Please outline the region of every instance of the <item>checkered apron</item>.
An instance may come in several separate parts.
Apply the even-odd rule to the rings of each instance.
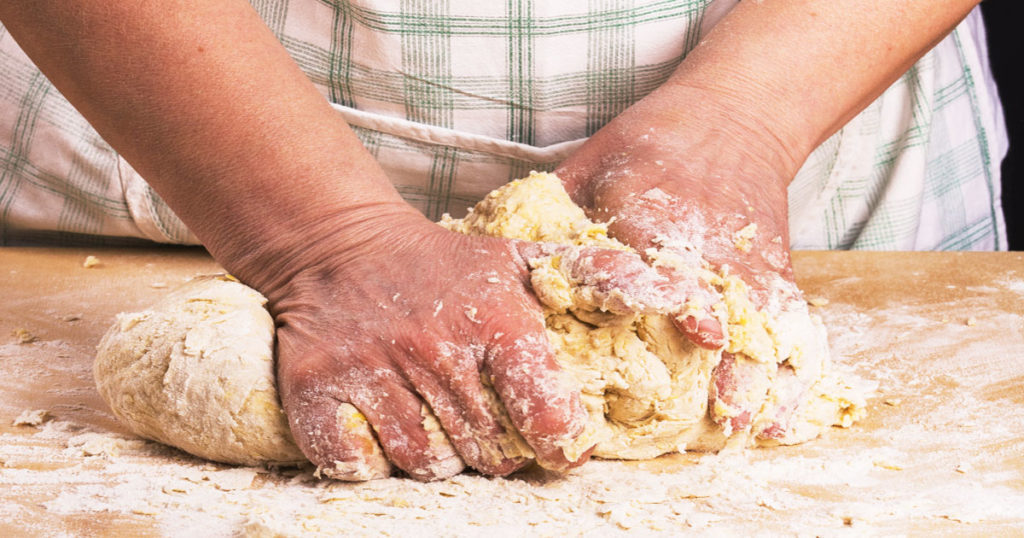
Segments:
[[[445,212],[458,216],[495,187],[534,170],[550,170],[599,128],[666,80],[687,53],[738,0],[509,0],[502,2],[459,0],[251,0],[256,9],[302,69],[354,130],[408,202],[434,220]],[[934,249],[992,249],[1006,246],[999,200],[999,164],[1007,146],[1000,107],[990,82],[979,14],[974,13],[868,108],[814,151],[790,186],[791,235],[795,248]],[[5,244],[70,242],[119,243],[141,239],[169,243],[193,243],[197,240],[140,176],[105,142],[32,65],[5,31],[0,28],[0,242]]]

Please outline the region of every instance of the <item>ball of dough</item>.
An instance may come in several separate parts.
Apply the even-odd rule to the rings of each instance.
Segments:
[[[151,308],[140,312],[120,314],[99,345],[93,371],[98,390],[116,416],[136,434],[173,446],[205,459],[235,464],[294,464],[306,460],[293,441],[276,389],[273,357],[274,325],[261,294],[225,275],[200,277],[172,292]]]

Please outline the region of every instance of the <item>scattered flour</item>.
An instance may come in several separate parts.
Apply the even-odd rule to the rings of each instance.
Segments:
[[[998,349],[1024,355],[1024,344],[994,344],[971,326],[938,323],[941,312],[900,306],[866,313],[836,300],[819,309],[828,326],[834,354],[842,365],[862,373],[869,370],[883,383],[864,427],[828,431],[821,439],[805,445],[709,455],[679,455],[648,462],[594,461],[562,478],[534,468],[504,480],[464,474],[442,482],[422,483],[400,477],[355,484],[316,479],[311,468],[271,470],[210,464],[161,445],[94,429],[84,424],[55,418],[35,429],[0,431],[0,491],[18,492],[18,502],[0,503],[0,521],[32,521],[21,529],[32,534],[60,534],[60,518],[88,516],[102,522],[114,517],[150,527],[161,534],[217,536],[460,535],[670,536],[688,532],[714,536],[745,534],[839,535],[960,534],[1013,533],[1024,519],[1024,491],[1020,459],[1024,444],[1018,425],[1024,423],[1024,407],[986,396],[989,387],[1020,376],[1020,367],[992,357]],[[1020,329],[1021,320],[1006,312],[979,319],[979,325]],[[0,362],[6,374],[19,372],[17,356],[7,355]],[[91,443],[117,447],[117,451],[82,449]],[[87,369],[80,373],[82,387],[89,383]],[[11,417],[21,411],[0,406]]]

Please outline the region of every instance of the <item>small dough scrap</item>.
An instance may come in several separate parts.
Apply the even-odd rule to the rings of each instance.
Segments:
[[[15,339],[18,344],[27,344],[32,343],[38,340],[38,337],[26,329],[22,328],[18,328],[11,332]]]
[[[273,350],[274,326],[262,295],[226,275],[195,278],[147,310],[119,315],[100,343],[94,365],[94,377],[101,395],[121,421],[137,435],[174,446],[200,457],[221,462],[246,465],[271,464],[294,464],[306,460],[291,437],[286,416],[280,405],[275,384]]]
[[[734,238],[734,245],[737,250],[745,253],[750,252],[753,247],[753,239],[756,237],[757,227],[756,223],[751,223],[735,233]]]
[[[48,410],[42,409],[35,409],[33,410],[24,410],[19,416],[13,420],[12,425],[15,426],[38,426],[51,419],[52,417]]]

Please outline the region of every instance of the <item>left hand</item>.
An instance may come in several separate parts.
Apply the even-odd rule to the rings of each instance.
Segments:
[[[793,278],[789,249],[786,188],[790,176],[786,167],[772,164],[785,161],[756,151],[770,152],[770,145],[752,135],[756,131],[725,121],[694,117],[686,124],[658,120],[658,115],[647,113],[649,105],[642,100],[600,131],[556,170],[574,199],[595,219],[609,223],[610,234],[643,254],[648,261],[671,259],[683,265],[669,268],[670,277],[684,282],[705,300],[715,295],[714,289],[694,276],[703,264],[738,276],[749,285],[756,308],[777,311],[801,296]],[[710,404],[713,418],[732,432],[749,428],[772,382],[762,368],[725,352],[713,374]],[[722,328],[708,310],[705,316],[677,317],[676,326],[698,346],[714,349],[725,345]],[[754,434],[781,438],[796,406],[807,387],[800,383],[779,383],[781,405],[771,413],[772,418]],[[787,365],[780,367],[778,379],[790,379]]]

